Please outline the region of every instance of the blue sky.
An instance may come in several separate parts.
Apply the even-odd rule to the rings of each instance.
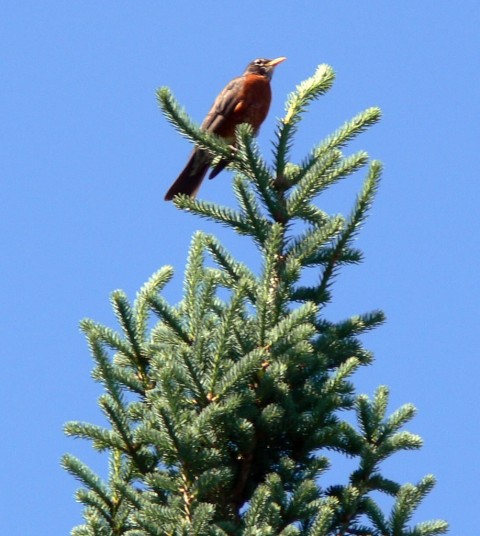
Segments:
[[[178,272],[164,294],[173,303],[180,298],[182,273],[191,236],[197,228],[213,232],[248,261],[257,262],[253,249],[226,231],[181,212],[163,201],[164,193],[182,167],[191,148],[164,120],[156,104],[155,89],[167,84],[194,119],[200,122],[220,89],[255,57],[288,56],[288,60],[277,68],[273,82],[274,100],[258,141],[268,158],[276,118],[281,116],[286,95],[321,63],[331,64],[338,75],[333,89],[312,107],[298,134],[294,155],[298,160],[317,142],[356,113],[372,105],[381,106],[385,118],[352,145],[352,150],[362,148],[386,164],[381,190],[357,244],[366,252],[364,265],[346,270],[338,280],[329,314],[335,319],[381,307],[387,314],[388,324],[365,337],[365,344],[377,354],[375,364],[357,375],[359,391],[371,394],[379,383],[391,386],[391,409],[410,401],[420,410],[408,429],[424,437],[424,449],[389,461],[385,473],[402,481],[416,481],[427,473],[435,473],[439,483],[419,511],[418,519],[447,518],[455,535],[474,532],[472,506],[478,503],[479,388],[479,241],[478,237],[479,177],[479,50],[480,4],[475,0],[461,2],[330,2],[284,1],[201,2],[23,1],[5,0],[0,21],[0,180],[2,256],[1,306],[3,376],[0,396],[3,439],[0,446],[2,533],[12,536],[67,534],[80,521],[81,510],[72,497],[78,484],[58,466],[61,453],[72,452],[103,473],[105,461],[84,443],[63,437],[62,424],[70,419],[102,422],[95,402],[101,390],[90,378],[92,363],[77,323],[85,316],[115,326],[108,298],[111,291],[122,287],[131,297],[156,269],[168,263]],[[348,211],[361,184],[360,174],[318,200],[319,206],[333,212]],[[227,204],[233,203],[229,171],[203,186],[201,197]]]

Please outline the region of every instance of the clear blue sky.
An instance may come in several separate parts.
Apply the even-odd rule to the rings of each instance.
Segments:
[[[403,481],[416,481],[430,471],[438,477],[438,485],[419,511],[418,519],[447,518],[455,535],[478,531],[472,506],[479,503],[479,293],[479,52],[480,3],[476,0],[460,2],[300,1],[193,2],[33,1],[5,0],[0,21],[0,135],[1,269],[2,383],[0,394],[2,411],[0,531],[11,536],[48,536],[65,534],[82,519],[72,495],[78,484],[58,466],[61,453],[72,452],[103,473],[105,459],[91,452],[89,444],[63,437],[62,424],[70,419],[102,423],[96,404],[99,388],[90,378],[92,363],[77,324],[85,316],[115,326],[108,298],[111,291],[120,287],[132,295],[155,270],[168,263],[176,267],[177,275],[164,294],[172,302],[179,300],[183,268],[191,235],[197,228],[215,232],[232,248],[245,244],[162,201],[164,193],[184,164],[190,148],[165,121],[157,107],[154,89],[167,84],[199,123],[219,90],[253,58],[286,55],[289,60],[278,67],[273,81],[274,101],[258,141],[268,157],[275,118],[282,115],[285,96],[321,63],[333,65],[338,77],[330,93],[314,105],[299,134],[294,155],[299,158],[328,133],[361,110],[376,104],[384,110],[383,120],[355,143],[386,164],[381,192],[358,242],[367,255],[364,265],[349,269],[338,279],[330,314],[335,319],[377,308],[385,310],[389,323],[365,337],[365,344],[376,353],[376,363],[357,376],[359,391],[371,393],[379,383],[390,385],[393,409],[405,402],[415,403],[420,413],[408,428],[424,437],[424,449],[392,460],[386,474]],[[363,179],[359,175],[318,201],[320,205],[334,212],[348,210]],[[201,190],[204,198],[231,204],[230,176],[225,172]]]

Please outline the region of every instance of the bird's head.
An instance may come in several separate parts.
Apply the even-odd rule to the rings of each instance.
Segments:
[[[257,59],[248,64],[244,74],[259,74],[265,76],[269,79],[271,79],[274,70],[277,65],[282,62],[286,60],[286,57],[279,57],[273,60],[262,58]]]

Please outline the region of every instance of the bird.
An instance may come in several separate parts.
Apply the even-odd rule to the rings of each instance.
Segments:
[[[249,63],[242,75],[230,81],[217,97],[201,125],[202,130],[215,134],[230,144],[235,144],[235,128],[244,122],[251,125],[256,135],[268,113],[271,101],[271,90],[270,83],[275,67],[287,58],[279,57],[274,59],[259,58]],[[198,146],[193,149],[185,167],[165,195],[165,201],[172,200],[177,194],[185,194],[192,197],[196,196],[203,180],[213,160],[212,154]],[[212,170],[209,176],[210,180],[218,175],[229,163],[228,159],[222,159]]]

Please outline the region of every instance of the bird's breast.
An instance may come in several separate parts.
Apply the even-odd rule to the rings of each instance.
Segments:
[[[237,89],[236,103],[230,113],[226,116],[220,132],[217,133],[224,137],[234,139],[235,132],[235,128],[242,123],[249,123],[256,132],[265,119],[268,113],[271,101],[271,89],[269,81],[266,77],[258,75],[249,75],[242,80]]]
[[[235,107],[234,112],[238,124],[243,123],[250,123],[256,130],[265,119],[268,113],[271,101],[271,89],[269,81],[264,76],[254,75],[250,75],[245,79],[239,101]]]

